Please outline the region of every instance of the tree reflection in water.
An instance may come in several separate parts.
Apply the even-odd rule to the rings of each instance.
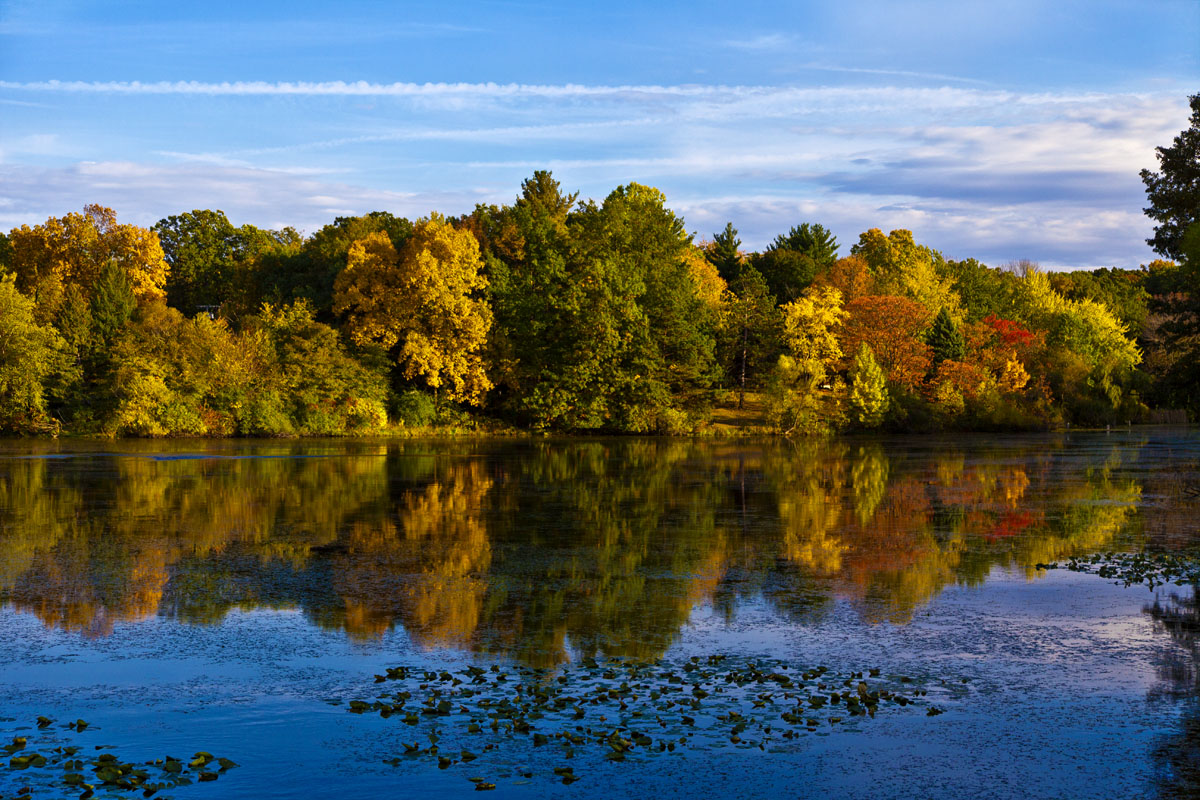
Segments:
[[[849,603],[866,623],[904,623],[948,585],[981,583],[995,566],[1024,570],[1032,580],[1036,563],[1103,548],[1141,547],[1141,488],[1135,468],[1142,441],[1098,437],[1081,446],[1055,436],[980,443],[978,439],[927,443],[824,440],[756,443],[652,439],[534,441],[226,444],[188,458],[163,458],[187,446],[164,443],[113,444],[122,451],[58,458],[0,457],[0,599],[54,627],[102,637],[118,623],[160,615],[195,624],[219,623],[231,609],[296,608],[317,625],[359,638],[376,637],[398,625],[420,646],[460,648],[550,666],[574,652],[654,659],[672,645],[698,605],[711,605],[732,621],[746,603],[762,602],[800,624],[819,618],[838,598]]]
[[[1185,701],[1186,705],[1175,732],[1163,738],[1157,745],[1152,754],[1158,773],[1157,777],[1160,796],[1164,798],[1200,798],[1200,596],[1194,586],[1190,596],[1172,592],[1167,598],[1160,597],[1144,610],[1154,621],[1156,630],[1169,635],[1172,645],[1165,649],[1159,673],[1163,685],[1161,690]]]

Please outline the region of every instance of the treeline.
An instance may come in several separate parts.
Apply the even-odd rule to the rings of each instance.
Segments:
[[[1200,341],[1195,320],[1200,284],[1200,228],[1184,238],[1179,262],[1156,261],[1140,269],[1047,274],[1029,263],[999,268],[945,258],[904,231],[867,230],[846,254],[823,225],[804,223],[779,236],[762,252],[744,253],[732,223],[708,241],[695,242],[658,190],[637,184],[619,187],[600,203],[565,193],[548,172],[536,172],[511,206],[482,206],[456,219],[435,214],[414,222],[383,212],[337,219],[311,236],[232,225],[221,211],[195,211],[165,218],[149,229],[119,223],[113,211],[96,205],[0,236],[0,430],[18,433],[98,433],[118,436],[348,434],[412,427],[501,425],[542,430],[676,433],[706,430],[714,407],[761,397],[769,427],[782,431],[985,429],[1142,421],[1154,406],[1200,411]]]

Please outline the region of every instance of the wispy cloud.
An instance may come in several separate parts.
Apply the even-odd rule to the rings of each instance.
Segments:
[[[799,65],[800,69],[829,72],[911,78],[940,82],[948,82],[978,85],[993,85],[987,81],[940,73],[935,73],[905,70],[851,67],[818,63],[806,63]]]
[[[146,95],[389,97],[429,97],[462,96],[564,99],[598,97],[653,97],[722,100],[752,99],[833,104],[846,101],[900,103],[917,102],[921,107],[942,106],[974,107],[986,103],[1055,104],[1098,99],[1102,93],[1020,93],[1008,91],[982,91],[944,87],[918,88],[883,86],[859,87],[796,87],[763,85],[641,84],[609,85],[497,83],[491,82],[404,82],[382,83],[363,81],[280,82],[260,81],[205,82],[201,81],[45,81],[0,81],[0,90],[26,92]],[[925,75],[918,73],[809,65],[815,69],[902,75]]]
[[[47,104],[28,101],[23,101],[4,98],[0,98],[0,105],[5,105],[32,108],[44,108],[48,107]]]
[[[789,35],[778,33],[760,35],[746,39],[726,40],[723,44],[727,47],[740,50],[755,51],[775,51],[784,49],[791,46],[796,42],[795,38]]]
[[[311,230],[342,213],[383,209],[411,216],[468,212],[476,202],[507,202],[532,170],[550,168],[569,190],[600,198],[618,184],[633,180],[661,187],[695,231],[710,232],[733,220],[749,247],[760,247],[781,230],[804,220],[826,223],[848,242],[868,227],[910,227],[919,240],[959,257],[1036,259],[1053,265],[1135,264],[1147,254],[1138,169],[1154,165],[1153,146],[1170,140],[1187,118],[1183,93],[1015,92],[986,87],[613,85],[456,83],[278,82],[0,82],[0,94],[27,96],[94,95],[104,101],[77,105],[155,109],[143,146],[87,164],[46,156],[0,168],[0,224],[37,221],[98,200],[145,223],[194,206],[220,208],[239,219],[265,225],[290,224]],[[208,131],[207,109],[264,105],[270,97],[281,97],[259,121],[280,116],[279,124],[238,126],[202,137],[179,137],[179,131]],[[15,134],[0,150],[19,156]],[[163,107],[179,114],[163,127]],[[32,153],[37,139],[20,144]],[[80,143],[101,139],[80,133]]]
[[[614,120],[536,125],[514,125],[483,128],[414,128],[390,130],[374,133],[273,146],[241,149],[220,153],[210,152],[200,153],[160,150],[156,154],[184,161],[204,162],[228,166],[251,166],[249,159],[255,156],[290,154],[306,151],[329,150],[358,145],[382,144],[394,142],[445,142],[449,141],[502,143],[516,141],[559,139],[576,140],[583,136],[600,138],[613,136],[613,132],[618,130],[666,124],[666,118],[636,118]]]
[[[245,222],[276,228],[291,225],[311,233],[338,215],[365,213],[372,210],[385,210],[415,218],[436,210],[473,207],[474,203],[500,199],[486,190],[410,192],[386,191],[324,180],[293,172],[193,164],[159,165],[124,162],[84,162],[60,169],[0,164],[0,225],[6,228],[81,209],[86,203],[101,202],[116,209],[124,221],[147,226],[168,215],[195,208],[223,209],[238,224]]]
[[[640,94],[678,96],[703,96],[717,93],[738,94],[748,91],[755,91],[755,87],[728,87],[649,85],[628,85],[612,86],[571,84],[465,83],[414,83],[410,82],[378,83],[364,81],[292,82],[242,81],[222,82],[180,81],[71,81],[49,80],[26,82],[0,81],[0,88],[19,91],[124,94],[158,94],[255,96],[270,95],[416,97],[460,95],[552,97],[556,98]],[[771,91],[760,87],[757,91]]]

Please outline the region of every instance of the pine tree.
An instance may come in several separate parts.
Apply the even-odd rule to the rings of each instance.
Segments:
[[[934,366],[946,360],[960,361],[965,354],[965,342],[961,333],[956,327],[947,310],[944,306],[939,312],[933,323],[926,340],[932,350],[933,362]]]
[[[733,283],[740,275],[743,264],[743,257],[739,250],[741,242],[737,235],[738,233],[731,222],[727,222],[725,228],[722,232],[714,234],[712,246],[706,251],[706,257],[717,269],[721,277],[728,283]]]
[[[855,358],[850,372],[851,382],[850,402],[852,417],[855,422],[863,427],[869,428],[878,427],[890,405],[885,376],[868,345],[864,342],[860,346]]]
[[[1200,222],[1200,93],[1189,97],[1191,112],[1189,128],[1177,135],[1171,146],[1155,148],[1162,172],[1156,173],[1144,168],[1140,174],[1145,185],[1149,206],[1144,212],[1157,222],[1153,238],[1146,240],[1157,253],[1177,261],[1184,255],[1183,246],[1184,235],[1189,225]]]
[[[839,246],[835,236],[821,224],[802,223],[801,225],[792,227],[786,235],[778,235],[767,251],[789,250],[802,253],[810,258],[817,264],[824,267],[831,265],[836,260]]]
[[[91,313],[93,328],[98,338],[104,342],[110,342],[115,334],[130,318],[137,306],[136,300],[124,271],[115,260],[110,260],[103,268],[93,290],[91,305]]]
[[[747,267],[730,286],[727,303],[726,325],[722,346],[727,372],[738,387],[738,409],[743,408],[746,389],[758,384],[762,374],[777,356],[781,316],[774,297],[770,295],[763,277],[753,267]]]

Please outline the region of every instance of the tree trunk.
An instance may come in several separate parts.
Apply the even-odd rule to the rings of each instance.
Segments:
[[[746,368],[748,344],[748,326],[743,326],[743,344],[741,356],[741,365],[740,386],[738,406],[738,410],[742,410],[744,406],[746,375]]]

